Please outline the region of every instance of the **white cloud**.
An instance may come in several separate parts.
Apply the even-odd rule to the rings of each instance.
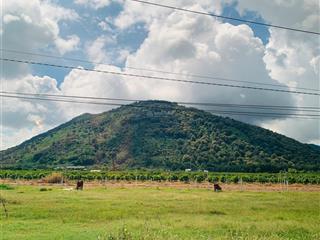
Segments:
[[[12,128],[2,127],[0,133],[0,140],[1,138],[0,145],[0,150],[6,149],[10,147],[14,146],[21,143],[26,140],[29,139],[34,136],[41,133],[42,132],[35,128],[30,129],[26,128],[14,129],[14,132]]]
[[[112,1],[110,0],[74,0],[74,3],[81,5],[85,5],[84,6],[96,9],[102,8],[106,7],[110,5]],[[118,2],[121,2],[121,0],[118,0]]]
[[[201,73],[202,75],[221,76],[228,78],[239,79],[264,83],[278,84],[268,76],[263,59],[265,49],[260,39],[254,37],[252,30],[247,25],[234,26],[216,21],[214,19],[202,16],[192,16],[176,12],[174,12],[164,18],[154,22],[150,25],[148,38],[144,42],[136,53],[128,57],[127,61],[127,65],[136,67],[158,69],[183,73]],[[180,99],[181,100],[188,98],[194,101],[200,101],[234,103],[251,103],[264,104],[266,101],[272,105],[280,104],[289,105],[293,104],[291,97],[273,93],[252,91],[234,88],[229,88],[213,87],[185,84],[172,84],[167,82],[163,82],[148,80],[139,80],[138,85],[145,90],[143,94],[148,96],[174,100]],[[240,96],[246,95],[246,99]]]
[[[310,60],[310,64],[313,68],[314,71],[318,76],[320,72],[320,55],[319,55],[315,57],[314,57]]]
[[[2,48],[26,51],[34,51],[56,45],[60,53],[64,53],[75,48],[79,41],[78,37],[74,35],[64,40],[60,35],[59,22],[62,21],[73,21],[78,19],[79,17],[75,11],[58,6],[48,1],[31,0],[27,1],[12,0],[3,2],[2,11],[4,20],[0,27],[1,27],[1,34],[0,43]],[[29,68],[25,65],[13,63],[4,63],[4,75],[7,79],[28,74]],[[16,54],[3,53],[6,57],[21,58],[21,56]]]
[[[20,19],[20,17],[9,14],[5,14],[7,15],[4,15],[3,19],[3,23],[6,24],[11,23],[9,22],[19,21]]]
[[[103,21],[102,21],[98,23],[98,26],[104,31],[108,31],[108,32],[112,31],[111,27],[110,26],[107,22]]]
[[[101,35],[103,36],[100,36],[95,40],[86,44],[86,53],[90,61],[97,62],[107,62],[111,61],[111,60],[108,55],[108,54],[105,49],[106,45],[110,45],[114,44],[116,40],[111,36]]]
[[[271,35],[265,51],[264,61],[271,77],[291,87],[298,87],[314,89],[320,89],[319,63],[320,53],[319,40],[318,36],[272,28],[270,30]],[[247,10],[256,11],[268,22],[280,25],[313,31],[319,31],[320,27],[319,0],[302,1],[297,0],[285,1],[267,1],[259,2],[251,0],[242,0],[238,2],[238,8],[241,13]],[[319,124],[318,120],[310,121],[312,120],[287,120],[285,121],[276,121],[267,126],[277,131],[305,142],[319,142],[320,138]],[[318,96],[294,95],[298,106],[315,106],[320,107],[320,101]]]
[[[120,28],[126,28],[136,23],[141,22],[145,23],[149,25],[154,22],[165,19],[166,15],[167,16],[174,11],[173,10],[159,7],[151,6],[141,3],[129,1],[124,1],[124,9],[121,13],[115,20],[115,24]],[[205,11],[217,13],[221,13],[222,9],[222,5],[221,5],[220,1],[203,0],[193,1],[195,0],[174,1],[174,3],[169,0],[162,0],[161,4],[170,6],[181,7],[192,10]]]
[[[55,41],[55,45],[56,45],[58,50],[62,55],[68,52],[73,51],[77,49],[80,42],[80,38],[78,36],[74,35],[71,35],[66,38],[67,39],[57,38]]]
[[[41,11],[42,15],[47,17],[50,19],[51,19],[56,22],[65,21],[70,20],[68,21],[73,21],[81,19],[80,18],[77,12],[71,9],[67,9],[58,5],[51,3],[53,2],[47,1],[42,1],[41,4]]]
[[[127,58],[130,54],[130,49],[122,48],[118,46],[117,42],[117,38],[116,34],[108,33],[98,37],[93,41],[88,41],[85,45],[85,51],[87,55],[90,60],[96,63],[107,63],[115,65],[123,65]]]
[[[286,26],[296,28],[303,28],[307,30],[314,31],[319,31],[320,25],[319,4],[319,0],[310,0],[306,1],[296,0],[285,1],[285,0],[268,1],[242,0],[237,1],[237,7],[241,14],[248,10],[255,11],[261,15],[266,21],[274,24]]]
[[[125,54],[127,59],[126,66],[154,69],[184,73],[199,73],[203,75],[222,76],[228,78],[239,79],[261,83],[281,84],[271,78],[265,66],[264,58],[266,49],[260,39],[255,37],[251,29],[245,25],[234,26],[216,21],[214,19],[202,16],[192,16],[188,14],[177,12],[171,12],[166,14],[159,13],[148,25],[148,36],[138,50],[132,54]],[[62,92],[81,95],[118,97],[122,96],[137,99],[162,99],[176,101],[193,101],[249,104],[286,105],[296,105],[296,100],[291,95],[259,91],[253,91],[235,88],[212,87],[159,81],[149,79],[137,78],[118,77],[102,74],[73,72],[66,78],[62,88]],[[105,43],[99,37],[88,50],[90,59],[94,58],[100,60],[107,58],[108,53],[105,49]],[[240,119],[248,122],[264,124],[270,122],[242,116]],[[89,111],[98,111],[102,108],[78,107],[77,113]],[[160,75],[158,74],[130,69],[133,73],[147,75]],[[165,73],[165,77],[174,77]],[[143,21],[148,22],[151,18],[147,18]],[[188,78],[190,80],[198,80],[200,79]]]
[[[2,116],[1,127],[1,134],[3,138],[1,149],[17,144],[33,136],[49,129],[67,120],[60,105],[56,102],[38,101],[23,99],[3,98],[1,102],[1,112]],[[1,84],[1,88],[10,91],[33,93],[40,93],[59,94],[60,90],[58,89],[56,80],[46,76],[42,77],[29,75],[18,79],[2,80]]]
[[[290,137],[306,143],[310,143],[319,144],[320,129],[320,125],[319,120],[304,120],[289,119],[285,120],[277,120],[275,121],[262,124],[262,127],[278,132]]]
[[[75,48],[79,41],[78,37],[74,35],[65,40],[60,37],[59,21],[71,21],[78,20],[79,16],[75,11],[56,5],[48,1],[31,0],[27,1],[12,0],[10,1],[1,1],[1,8],[4,20],[0,30],[1,34],[0,43],[3,49],[27,51],[33,52],[51,46],[57,45],[59,52],[64,53]],[[21,142],[33,136],[67,120],[62,113],[61,107],[56,102],[37,101],[7,98],[1,100],[1,135],[2,139],[0,148],[3,149]],[[32,76],[30,68],[24,64],[20,64],[3,62],[2,70],[1,90],[35,93],[59,93],[56,80],[45,76],[44,77]],[[6,52],[2,52],[3,57],[15,58],[23,59],[21,55]]]
[[[192,16],[177,12],[173,12],[165,16],[160,15],[157,20],[149,25],[149,34],[135,54],[123,53],[127,66],[155,69],[185,73],[201,73],[205,75],[221,76],[265,83],[278,83],[269,77],[263,59],[265,48],[260,39],[254,37],[252,30],[247,25],[234,26],[216,21],[211,18],[200,16]],[[79,95],[109,97],[121,97],[137,99],[162,99],[176,101],[180,100],[234,103],[240,103],[273,104],[294,105],[291,95],[282,95],[277,93],[261,92],[232,88],[212,87],[159,81],[148,79],[116,76],[97,73],[93,73],[73,70],[65,79],[61,87],[62,93],[70,95]],[[100,36],[93,43],[88,45],[87,52],[91,60],[98,61],[109,59],[109,52],[105,49],[106,41],[104,36]],[[85,112],[95,112],[106,110],[106,107],[96,107],[79,105],[68,109],[70,116]],[[130,69],[133,73],[147,75],[160,75],[158,74]],[[111,66],[96,66],[100,69],[102,67],[116,71],[122,70]],[[240,118],[243,120],[256,122],[247,118]],[[188,78],[190,80],[198,80],[200,79]]]
[[[128,83],[123,80],[121,76],[115,76],[110,74],[96,73],[89,72],[78,70],[72,70],[65,78],[61,86],[61,92],[66,95],[92,96],[95,97],[121,97],[125,98],[129,95],[127,88]],[[73,117],[82,113],[88,112],[93,113],[102,112],[110,109],[112,107],[106,106],[93,105],[73,104],[65,104],[65,102],[62,106],[65,112],[65,116],[69,118]],[[121,70],[120,68],[110,65],[99,65],[94,68],[100,70],[120,72]]]

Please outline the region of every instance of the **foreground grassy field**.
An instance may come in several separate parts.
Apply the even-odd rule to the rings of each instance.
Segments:
[[[50,191],[40,191],[41,186],[17,186],[10,190],[1,190],[1,196],[6,198],[9,217],[5,218],[1,208],[1,230],[0,239],[96,239],[239,239],[320,239],[320,217],[319,192],[241,192],[237,191],[216,193],[207,189],[177,189],[162,187],[151,187],[147,188],[125,187],[106,188],[101,186],[94,187],[80,191],[71,191],[65,190],[61,187],[46,187]]]

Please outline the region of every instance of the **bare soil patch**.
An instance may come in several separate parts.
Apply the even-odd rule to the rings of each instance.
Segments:
[[[108,188],[164,188],[187,189],[209,189],[213,190],[213,184],[207,182],[199,183],[192,182],[188,183],[180,182],[162,182],[146,181],[144,182],[138,181],[86,181],[84,183],[84,189],[89,188],[105,187]],[[304,184],[291,184],[287,185],[266,183],[267,184],[255,183],[245,183],[241,184],[227,183],[220,183],[219,185],[221,186],[223,191],[239,191],[262,192],[280,192],[284,191],[297,192],[320,192],[320,185]],[[60,186],[66,188],[76,188],[76,181],[68,181],[64,183],[54,184],[47,183],[42,180],[23,180],[1,179],[0,183],[14,185],[18,186],[21,185],[49,186]]]

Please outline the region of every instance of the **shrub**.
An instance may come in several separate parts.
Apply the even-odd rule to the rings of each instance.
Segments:
[[[221,176],[220,179],[220,180],[222,183],[226,183],[227,181],[226,177],[225,176]]]
[[[197,175],[193,178],[197,181],[195,182],[201,183],[201,182],[205,181],[206,177],[203,175]]]
[[[219,182],[219,177],[217,176],[211,176],[210,178],[209,176],[209,181],[210,183],[214,183]]]
[[[169,176],[169,180],[172,181],[178,181],[179,179],[179,177],[175,174],[171,174],[173,175]]]
[[[239,181],[239,177],[237,176],[233,176],[232,175],[231,180],[233,183],[238,183]]]
[[[63,175],[60,173],[53,173],[49,175],[44,178],[44,181],[48,183],[54,183],[52,184],[58,183],[62,183],[63,181]]]
[[[179,180],[183,182],[188,183],[189,181],[190,180],[188,175],[181,175],[179,179]]]
[[[4,184],[0,184],[0,190],[10,190],[14,189],[12,186]]]

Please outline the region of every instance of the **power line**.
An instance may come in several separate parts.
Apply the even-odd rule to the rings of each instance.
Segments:
[[[227,16],[204,12],[193,10],[172,6],[155,3],[146,1],[138,0],[129,0],[133,2],[137,2],[149,5],[154,6],[181,11],[196,14],[204,15],[218,18],[231,20],[241,22],[268,27],[279,28],[277,29],[282,29],[299,32],[311,34],[320,35],[320,33],[318,32],[301,29],[271,24],[260,22],[233,17],[229,17]]]
[[[81,71],[85,71],[101,73],[107,74],[118,75],[129,77],[136,77],[156,80],[165,81],[196,84],[207,85],[208,85],[224,87],[239,88],[255,90],[259,90],[276,92],[289,93],[302,94],[307,95],[320,96],[320,94],[318,93],[305,92],[299,91],[285,90],[269,88],[254,87],[250,86],[240,85],[225,84],[208,82],[202,81],[187,80],[183,79],[169,78],[153,76],[135,74],[123,72],[119,72],[102,70],[93,69],[80,67],[77,67],[62,65],[53,64],[38,62],[23,60],[3,58],[0,58],[0,60],[4,61],[22,63],[28,64],[45,66],[62,68],[69,69],[76,69]]]
[[[197,102],[176,101],[175,103],[184,105],[207,106],[237,108],[251,108],[255,109],[274,110],[300,111],[311,112],[319,112],[320,108],[315,106],[314,107],[308,106],[295,107],[295,106],[268,105],[245,104],[238,104],[230,103],[232,104],[222,103],[199,102]],[[40,93],[32,93],[18,92],[4,91],[0,91],[1,94],[10,94],[26,96],[44,97],[67,98],[83,99],[92,100],[99,100],[116,101],[133,102],[146,101],[146,99],[136,99],[118,98],[96,97],[89,96],[69,95],[52,94]]]
[[[288,86],[278,84],[260,83],[255,82],[251,81],[246,81],[234,79],[220,77],[204,75],[196,74],[192,73],[188,74],[167,71],[154,69],[142,68],[127,66],[123,68],[128,69],[143,71],[154,72],[166,74],[182,76],[187,77],[192,77],[206,79],[216,80],[220,81],[233,82],[247,83],[256,85],[273,86],[273,87],[288,88]],[[58,56],[46,54],[37,53],[7,49],[1,49],[0,47],[0,51],[21,54],[26,55],[43,57],[55,59],[60,59],[64,60],[84,63],[93,65],[96,64],[101,65],[110,66],[110,64],[103,62],[90,61],[81,59]],[[319,89],[306,88],[302,87],[291,87],[289,88],[297,89],[313,91],[320,91]]]
[[[90,102],[87,101],[69,100],[54,98],[29,97],[27,96],[16,96],[10,95],[0,94],[0,97],[20,99],[31,100],[51,101],[56,102],[74,103],[85,104],[100,105],[111,106],[127,106],[137,108],[145,108],[158,109],[175,110],[179,111],[179,109],[173,108],[156,107],[154,106],[151,107],[139,105],[126,105],[119,103],[94,102],[90,101]],[[227,115],[236,115],[253,116],[260,117],[283,118],[288,118],[311,119],[320,119],[314,117],[320,117],[320,115],[310,114],[290,114],[292,113],[287,114],[283,113],[255,112],[251,112],[229,111],[225,111],[210,109],[206,110],[203,110],[212,113]]]

